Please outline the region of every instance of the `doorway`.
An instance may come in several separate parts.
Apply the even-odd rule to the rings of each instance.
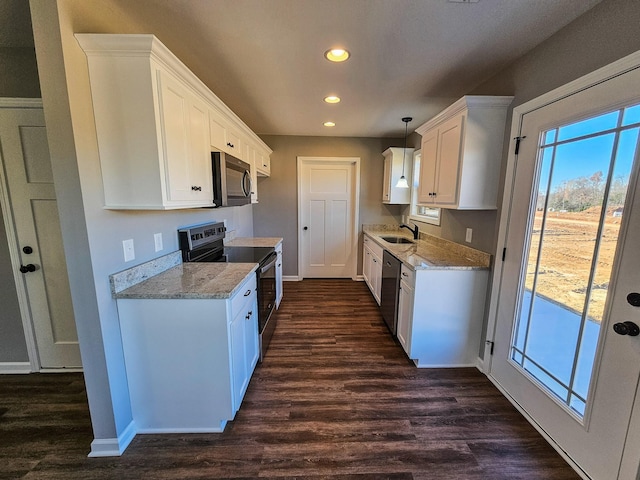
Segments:
[[[640,55],[634,55],[513,110],[514,153],[509,160],[499,242],[504,251],[502,267],[496,271],[492,304],[495,316],[489,327],[489,342],[494,349],[490,365],[490,377],[584,478],[601,479],[630,478],[627,472],[637,473],[639,456],[628,436],[640,375],[640,336],[622,335],[626,322],[640,324],[640,311],[628,297],[640,284],[640,260],[634,250],[640,239],[640,182],[638,178],[640,145]]]
[[[42,105],[39,100],[5,100],[0,103],[0,185],[2,209],[25,337],[32,371],[81,370],[81,361],[59,220]]]
[[[347,157],[298,157],[298,249],[299,278],[350,278],[356,280],[359,182],[359,158]]]

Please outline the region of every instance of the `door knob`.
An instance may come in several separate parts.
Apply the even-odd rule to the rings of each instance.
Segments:
[[[624,321],[626,322],[617,323],[613,325],[613,329],[617,334],[621,335],[638,336],[640,333],[640,328],[634,322],[628,321]]]
[[[640,293],[634,292],[627,294],[627,300],[629,304],[635,307],[640,307]]]
[[[34,272],[36,269],[35,265],[31,264],[26,264],[28,265],[21,265],[20,268],[20,272],[23,273]]]
[[[29,246],[26,246],[22,249],[25,254],[29,254],[33,253],[33,248]]]
[[[302,229],[306,231],[307,229],[308,231],[308,227],[306,226]]]

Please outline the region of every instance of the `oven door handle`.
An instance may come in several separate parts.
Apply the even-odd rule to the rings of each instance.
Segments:
[[[277,254],[274,250],[267,258],[268,263],[264,266],[260,268],[260,273],[262,274],[264,273],[274,266],[277,261]],[[273,258],[274,259],[270,260],[269,259],[273,257]]]

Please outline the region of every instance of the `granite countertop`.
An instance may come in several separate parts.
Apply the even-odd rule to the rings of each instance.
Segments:
[[[123,299],[224,299],[232,297],[244,281],[256,272],[258,264],[244,263],[183,263],[152,276],[130,287],[113,294],[114,298]]]
[[[412,235],[405,229],[401,229],[397,226],[374,225],[372,226],[364,226],[364,233],[384,249],[388,251],[410,268],[414,270],[441,269],[485,270],[490,268],[491,262],[491,255],[487,253],[424,233],[420,233],[420,240],[414,240]],[[384,241],[381,236],[400,236],[411,240],[416,243],[395,244]]]
[[[226,246],[230,246],[263,247],[270,247],[274,248],[278,246],[283,241],[283,237],[237,237],[232,240],[225,243]]]

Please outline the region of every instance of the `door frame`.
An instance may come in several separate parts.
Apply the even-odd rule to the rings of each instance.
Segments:
[[[481,369],[493,383],[560,455],[583,478],[589,478],[536,422],[533,418],[528,415],[507,392],[503,390],[491,374],[493,344],[495,339],[498,309],[504,264],[501,260],[506,246],[509,229],[508,220],[510,216],[517,159],[515,151],[524,116],[529,113],[632,70],[640,68],[640,50],[597,70],[520,105],[516,106],[513,110],[503,196],[501,207],[495,255],[496,262],[491,283],[487,321],[486,339]],[[634,475],[640,473],[640,434],[633,436],[633,430],[628,429],[627,441],[623,453],[620,474],[624,472]],[[630,428],[640,429],[640,384],[636,391],[630,424]]]
[[[358,241],[359,208],[360,188],[360,157],[327,157],[305,156],[297,156],[297,219],[298,265],[298,276],[297,280],[301,280],[305,277],[302,273],[303,257],[303,239],[301,230],[303,205],[302,204],[302,166],[306,164],[337,165],[335,164],[351,165],[354,170],[354,183],[351,191],[353,210],[352,223],[353,235],[351,249],[351,264],[349,268],[352,280],[357,280],[357,263],[358,257],[357,253]]]
[[[0,154],[0,202],[7,239],[15,284],[29,360],[30,369],[26,370],[18,366],[13,373],[27,373],[40,371],[41,367],[32,319],[29,306],[26,286],[19,271],[21,260],[18,253],[19,249],[13,211],[11,204],[3,157]],[[0,98],[0,109],[43,109],[42,99],[20,98]]]

